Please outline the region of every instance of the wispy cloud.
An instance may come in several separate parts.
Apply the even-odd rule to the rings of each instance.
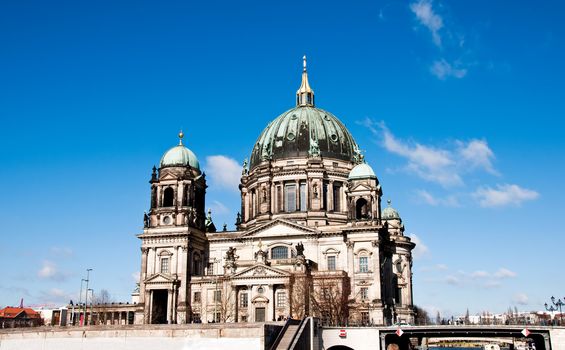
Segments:
[[[40,305],[59,306],[65,304],[74,298],[73,294],[58,288],[50,288],[52,289],[40,291],[38,299]]]
[[[420,25],[426,27],[430,32],[432,36],[433,43],[440,48],[442,44],[442,40],[440,35],[440,31],[444,26],[442,17],[434,11],[431,0],[420,0],[410,4],[410,9],[414,14]]]
[[[220,188],[227,189],[235,192],[239,191],[238,187],[240,182],[242,167],[236,160],[223,155],[215,155],[206,157],[206,174],[210,177],[212,186],[216,186]]]
[[[517,276],[517,273],[510,270],[506,268],[500,268],[499,270],[494,273],[494,277],[501,279],[512,278]]]
[[[42,264],[41,268],[37,271],[37,276],[43,279],[52,280],[52,281],[61,282],[67,280],[68,274],[60,271],[55,263],[46,259]]]
[[[212,211],[213,216],[214,214],[223,215],[231,213],[231,210],[225,205],[221,202],[216,200],[213,200],[210,206],[210,208]]]
[[[500,185],[497,185],[496,188],[488,187],[480,187],[473,193],[473,197],[478,200],[480,206],[487,207],[520,206],[523,202],[537,199],[539,197],[539,193],[533,190],[523,188],[514,184],[504,184]]]
[[[490,173],[495,172],[492,162],[494,154],[485,140],[472,139],[468,142],[457,140],[451,143],[451,147],[441,147],[426,145],[413,141],[405,141],[398,138],[388,129],[384,122],[375,122],[368,118],[362,122],[371,132],[381,140],[381,144],[388,151],[407,159],[405,170],[416,175],[425,180],[439,184],[445,187],[459,186],[464,183],[462,175],[477,170],[484,170]],[[433,199],[425,193],[420,193],[420,196],[431,204],[436,203]],[[455,200],[451,197],[448,204],[455,205]]]
[[[425,190],[419,189],[421,190],[416,190],[416,194],[419,199],[425,203],[432,206],[458,207],[461,205],[455,195],[451,195],[444,197],[444,198],[432,195],[431,193]]]
[[[442,271],[443,277],[438,280],[431,280],[431,282],[437,283],[438,281],[453,286],[466,288],[471,287],[480,289],[485,288],[489,289],[494,288],[498,288],[502,286],[504,280],[516,277],[516,273],[506,268],[502,267],[494,272],[490,272],[482,270],[477,270],[470,273],[461,270],[454,272],[449,272],[447,268]]]
[[[462,67],[462,63],[460,61],[456,61],[452,63],[447,62],[444,58],[434,61],[430,67],[430,73],[437,77],[437,78],[441,80],[445,80],[448,78],[454,78],[461,79],[467,75],[467,69]]]
[[[528,305],[529,303],[529,299],[526,293],[518,293],[516,294],[515,294],[512,300],[515,303],[521,305]]]
[[[413,243],[417,244],[412,253],[414,258],[417,259],[421,258],[430,254],[429,249],[416,234],[410,234],[410,237]]]

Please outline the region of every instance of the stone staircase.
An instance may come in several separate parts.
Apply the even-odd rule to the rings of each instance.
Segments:
[[[287,350],[291,344],[292,341],[300,325],[298,324],[296,325],[289,325],[285,331],[285,332],[276,348],[276,350]]]

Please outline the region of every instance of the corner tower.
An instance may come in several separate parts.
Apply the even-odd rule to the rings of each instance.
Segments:
[[[179,132],[179,144],[165,152],[161,159],[159,168],[153,167],[150,183],[151,187],[150,211],[144,214],[144,232],[138,236],[142,241],[141,249],[142,253],[140,276],[139,310],[136,314],[136,323],[187,323],[191,318],[190,295],[190,281],[193,276],[203,275],[203,262],[207,257],[207,242],[205,232],[205,199],[206,185],[205,174],[201,172],[198,160],[194,153],[183,144],[184,133]]]

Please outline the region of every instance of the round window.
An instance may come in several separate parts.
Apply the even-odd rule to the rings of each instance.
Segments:
[[[291,132],[287,134],[287,139],[291,141],[293,141],[295,139],[295,135]]]
[[[166,226],[167,225],[171,224],[172,220],[173,219],[169,216],[165,216],[163,220],[163,222]]]

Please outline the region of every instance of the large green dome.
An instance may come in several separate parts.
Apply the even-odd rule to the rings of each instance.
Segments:
[[[359,149],[351,134],[338,118],[331,113],[308,104],[307,106],[298,106],[283,113],[269,124],[260,135],[252,151],[250,162],[250,170],[265,160],[273,160],[299,157],[303,158],[314,155],[318,155],[322,157],[350,161],[355,163],[359,161]]]

